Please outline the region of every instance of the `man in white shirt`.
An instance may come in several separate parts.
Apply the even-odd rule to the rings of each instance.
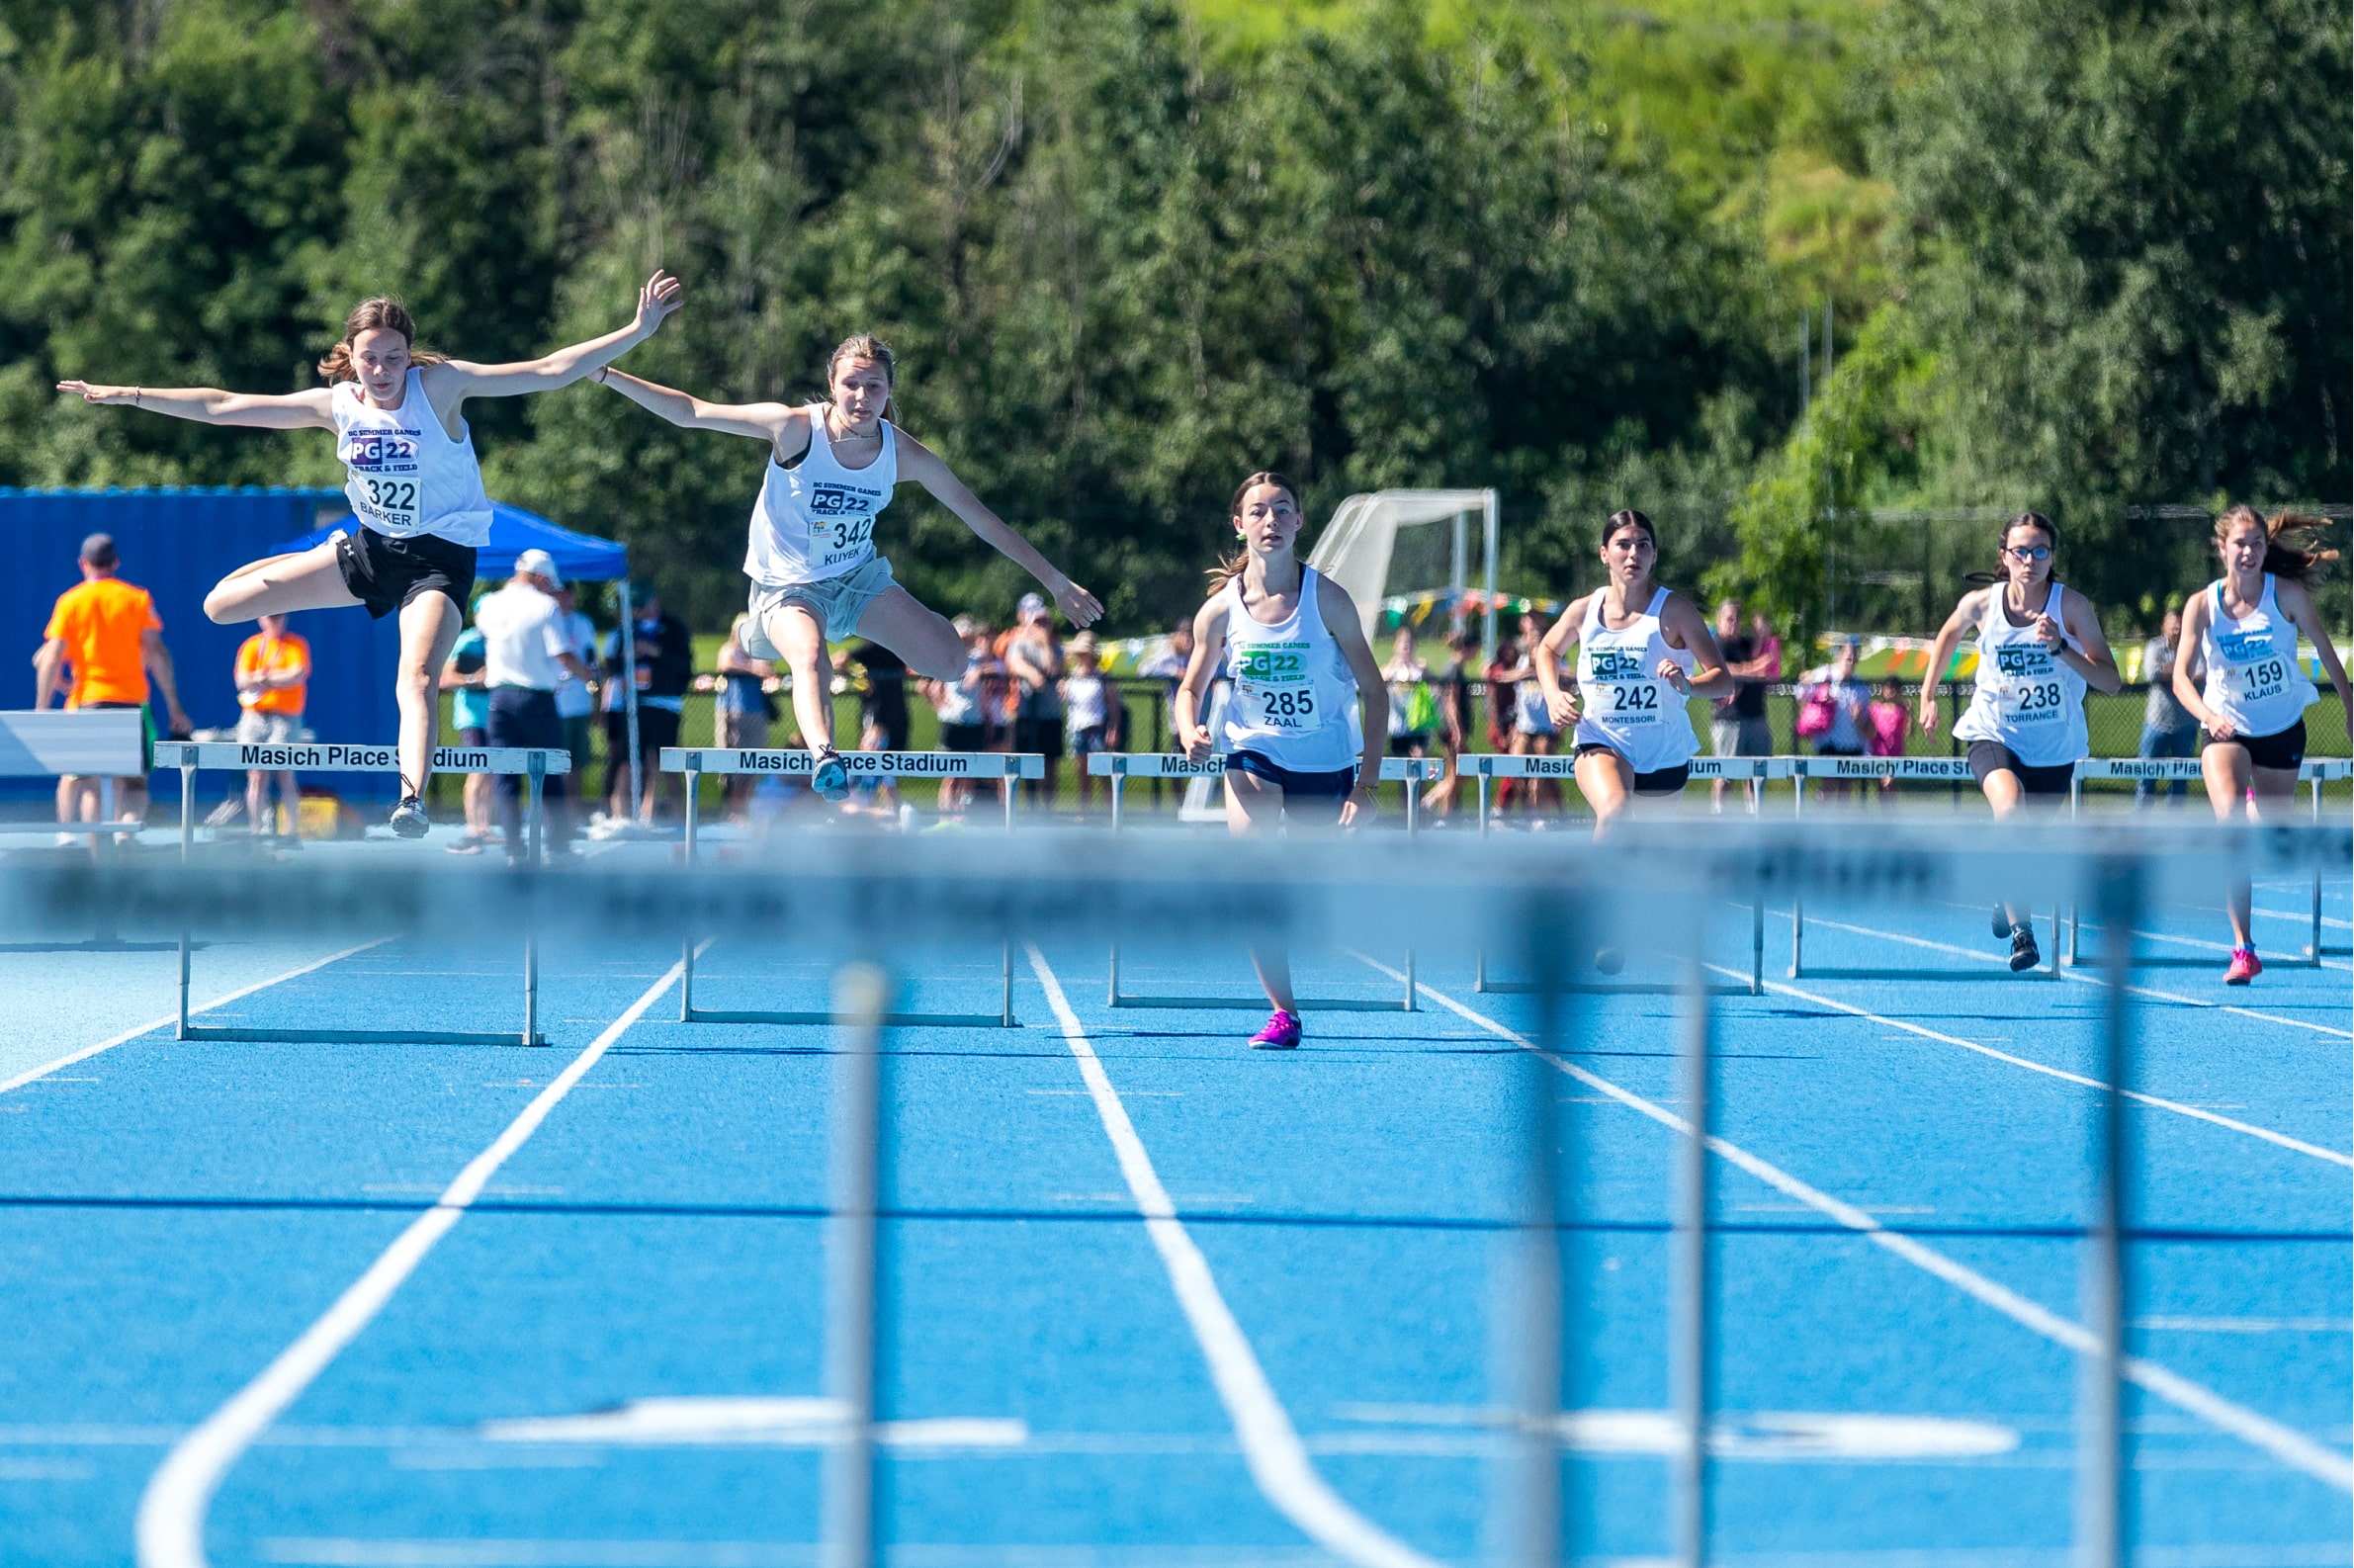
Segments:
[[[527,550],[519,556],[509,584],[484,596],[476,607],[476,623],[484,640],[484,677],[489,696],[488,740],[491,747],[564,747],[566,739],[555,693],[567,675],[585,684],[589,669],[569,646],[569,634],[553,593],[562,581],[553,560],[545,551]],[[497,779],[497,808],[511,863],[519,863],[525,854],[518,776],[506,775]],[[552,852],[564,853],[571,835],[565,775],[549,774],[545,780],[548,835]]]

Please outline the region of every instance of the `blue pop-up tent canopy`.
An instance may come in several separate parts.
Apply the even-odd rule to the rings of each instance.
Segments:
[[[478,572],[484,578],[510,574],[516,560],[525,550],[538,549],[550,554],[565,579],[598,581],[627,578],[627,547],[617,542],[577,533],[521,508],[494,501],[488,542],[478,550]],[[282,554],[311,549],[329,538],[336,526],[354,526],[348,516],[275,548]]]

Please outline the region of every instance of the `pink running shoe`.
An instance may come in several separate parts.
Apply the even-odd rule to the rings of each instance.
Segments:
[[[2232,986],[2245,986],[2262,973],[2263,967],[2253,947],[2233,948],[2223,983]]]
[[[1248,1043],[1254,1049],[1287,1050],[1298,1048],[1302,1037],[1301,1020],[1295,1013],[1278,1008],[1256,1035]]]

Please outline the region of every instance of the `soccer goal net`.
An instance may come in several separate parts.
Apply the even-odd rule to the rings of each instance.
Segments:
[[[1488,612],[1487,640],[1492,644],[1497,535],[1497,492],[1491,489],[1393,489],[1351,495],[1342,502],[1314,546],[1309,564],[1345,588],[1356,603],[1367,640],[1376,642],[1384,629],[1405,626],[1421,633],[1443,634],[1478,609]],[[1480,560],[1475,569],[1472,559],[1475,531]],[[1479,571],[1478,592],[1472,590],[1472,570]]]

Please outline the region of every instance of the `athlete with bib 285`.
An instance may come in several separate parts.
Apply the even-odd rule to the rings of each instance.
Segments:
[[[1554,723],[1575,728],[1573,772],[1580,790],[1597,815],[1597,837],[1606,832],[1635,797],[1673,798],[1682,794],[1698,744],[1685,698],[1730,696],[1736,687],[1706,622],[1693,601],[1652,581],[1659,552],[1655,529],[1645,514],[1631,509],[1614,512],[1606,523],[1599,555],[1610,576],[1606,586],[1569,604],[1539,646],[1531,661]],[[1573,644],[1578,650],[1578,693],[1562,687],[1558,663]]]
[[[364,605],[373,617],[399,614],[400,655],[396,684],[400,796],[389,824],[400,837],[421,837],[430,827],[422,802],[438,726],[437,679],[461,631],[480,548],[487,539],[492,514],[462,406],[468,398],[512,396],[562,388],[581,380],[652,335],[680,303],[678,282],[657,271],[640,293],[637,315],[629,326],[527,362],[481,366],[414,348],[415,324],[398,301],[367,300],[348,315],[340,341],[317,366],[329,386],[287,394],[236,394],[216,390],[114,387],[67,380],[58,387],[93,403],[123,404],[203,423],[277,429],[332,429],[357,527],[306,551],[272,557],[240,567],[212,588],[204,608],[216,623],[230,624],[305,610]]]
[[[893,423],[894,356],[881,340],[862,334],[845,339],[832,353],[828,376],[830,400],[799,406],[773,402],[720,405],[615,371],[601,381],[676,426],[722,431],[765,441],[771,454],[752,513],[744,570],[751,580],[749,615],[738,645],[752,658],[784,661],[792,671],[794,704],[802,736],[815,759],[812,788],[825,799],[838,802],[849,793],[849,776],[833,745],[832,669],[827,644],[859,635],[897,653],[920,678],[959,680],[967,668],[967,650],[951,623],[895,582],[889,562],[873,548],[874,525],[902,479],[918,482],[973,532],[1034,575],[1072,622],[1084,628],[1101,617],[1101,605],[986,506],[942,460]]]
[[[2043,515],[2025,511],[2006,522],[2000,540],[2001,573],[1973,578],[1990,584],[1962,595],[1933,645],[1926,668],[1941,676],[1964,632],[1977,630],[1978,655],[1972,701],[1954,727],[1954,739],[1968,742],[1967,761],[1997,819],[2007,818],[2038,797],[2048,804],[2070,795],[2075,763],[2090,753],[2083,701],[2087,689],[2116,693],[2123,681],[2091,603],[2066,590],[2051,576],[2056,528]],[[1993,933],[2011,940],[2010,968],[2016,973],[2036,968],[2042,959],[2024,907],[2006,902],[1993,912]],[[1916,717],[1923,734],[1934,735],[1939,721],[1936,677],[1922,683]]]
[[[1199,762],[1223,748],[1225,809],[1232,834],[1267,834],[1286,823],[1305,828],[1364,826],[1375,816],[1379,761],[1386,739],[1388,690],[1350,594],[1299,561],[1294,548],[1304,519],[1292,484],[1278,474],[1253,473],[1235,492],[1230,515],[1244,549],[1210,573],[1216,587],[1194,620],[1194,649],[1174,702],[1176,736],[1189,757]],[[1262,1049],[1295,1049],[1303,1031],[1283,950],[1253,949],[1253,960],[1274,1012],[1249,1044]],[[1219,739],[1204,723],[1212,681],[1223,678],[1232,684]]]
[[[2310,639],[2354,727],[2354,692],[2306,583],[2338,554],[2317,544],[2325,520],[2283,513],[2267,521],[2245,504],[2228,509],[2216,523],[2215,536],[2224,574],[2185,602],[2180,646],[2199,648],[2207,670],[2203,688],[2190,680],[2190,659],[2177,658],[2173,680],[2177,698],[2209,736],[2201,756],[2205,785],[2218,820],[2226,823],[2243,809],[2249,822],[2263,821],[2267,803],[2285,803],[2294,793],[2307,743],[2304,712],[2318,696],[2298,658],[2298,632]],[[2243,878],[2230,891],[2228,912],[2234,943],[2224,983],[2246,986],[2261,970],[2252,935],[2250,886]]]

